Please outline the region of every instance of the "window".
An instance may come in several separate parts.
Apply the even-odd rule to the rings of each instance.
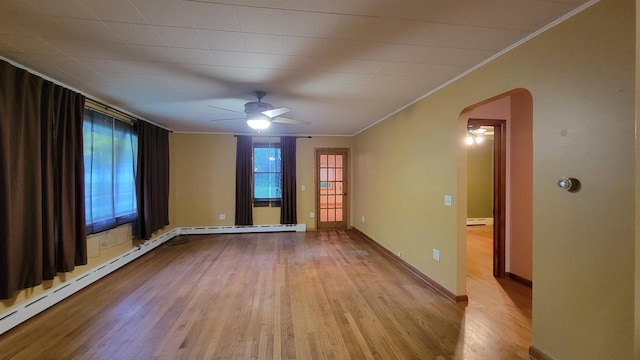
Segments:
[[[135,179],[137,152],[137,137],[131,124],[116,119],[112,117],[90,109],[85,109],[83,129],[85,176],[85,202],[87,229],[89,234],[107,230],[122,224],[135,221],[137,217],[136,204]]]
[[[254,173],[254,206],[281,206],[281,151],[280,144],[266,143],[254,143],[253,163]]]

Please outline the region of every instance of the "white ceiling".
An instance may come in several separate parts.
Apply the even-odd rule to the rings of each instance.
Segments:
[[[285,117],[310,121],[312,125],[274,124],[266,133],[352,135],[372,124],[583,4],[588,0],[220,0],[216,1],[138,0],[0,0],[0,56],[28,67],[83,92],[91,97],[177,131],[241,133],[250,132],[244,121],[210,121],[216,119],[234,117],[235,113],[214,109],[210,105],[242,111],[245,102],[254,100],[253,90],[267,90],[266,102],[292,110]]]

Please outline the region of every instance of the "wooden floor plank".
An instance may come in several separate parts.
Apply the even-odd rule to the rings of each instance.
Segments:
[[[525,359],[530,339],[530,289],[509,280],[497,280],[486,276],[487,266],[482,259],[486,254],[487,231],[474,234],[477,241],[469,245],[469,306],[456,305],[382,256],[358,237],[344,231],[326,232],[190,236],[186,244],[160,247],[0,337],[0,359],[368,359]]]

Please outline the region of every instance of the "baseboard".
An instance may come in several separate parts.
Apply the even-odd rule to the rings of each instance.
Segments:
[[[154,249],[179,234],[179,229],[173,229],[173,230],[148,240],[125,253],[102,264],[72,279],[60,284],[25,302],[0,314],[0,335],[70,296],[116,270]]]
[[[390,251],[355,227],[353,227],[351,231],[357,234],[373,247],[377,251],[400,266],[404,268],[410,273],[430,287],[436,290],[455,303],[468,303],[468,299],[467,295],[457,295],[453,293],[436,281]]]
[[[306,224],[298,224],[286,225],[278,224],[276,225],[260,225],[238,226],[217,226],[195,227],[184,227],[180,228],[181,234],[189,235],[202,234],[221,234],[244,233],[280,232],[306,232]]]
[[[494,223],[494,219],[492,218],[467,218],[467,224],[468,226],[477,225],[493,225]]]
[[[531,345],[529,348],[529,355],[530,359],[535,360],[554,360],[554,359],[540,350]]]
[[[515,274],[508,272],[505,274],[511,279],[515,281],[531,288],[532,288],[532,281]]]

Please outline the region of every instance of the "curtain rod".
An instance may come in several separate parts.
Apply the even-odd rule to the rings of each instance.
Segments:
[[[288,136],[286,135],[256,135],[255,136],[260,137],[275,137]],[[312,136],[291,136],[289,137],[302,138],[312,138]],[[233,136],[235,137],[242,136],[253,136],[255,135],[238,135],[237,134]]]
[[[98,111],[103,112],[108,115],[119,118],[131,124],[133,124],[139,121],[143,121],[154,125],[164,129],[172,133],[174,131],[149,120],[141,119],[126,113],[123,111],[90,98],[85,96],[85,106],[91,109]]]

